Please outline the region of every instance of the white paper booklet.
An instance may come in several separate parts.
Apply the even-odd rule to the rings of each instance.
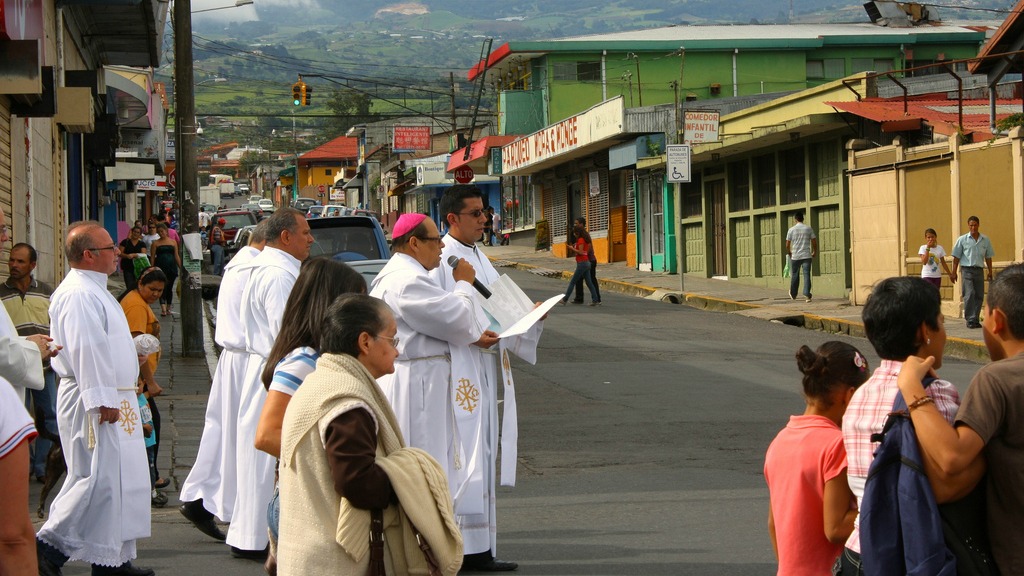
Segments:
[[[491,298],[485,299],[481,298],[483,308],[500,326],[500,337],[504,338],[524,333],[547,313],[562,299],[561,295],[553,296],[536,308],[534,303],[513,280],[506,275],[502,275],[488,287],[492,294]]]

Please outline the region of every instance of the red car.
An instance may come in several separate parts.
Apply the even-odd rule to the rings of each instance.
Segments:
[[[225,239],[228,244],[232,243],[239,229],[246,226],[257,224],[257,216],[248,210],[218,211],[213,217],[213,222],[216,223],[221,219],[225,219],[225,224],[221,227],[224,232]]]

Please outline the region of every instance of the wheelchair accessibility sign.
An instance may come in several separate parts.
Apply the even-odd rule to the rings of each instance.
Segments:
[[[681,144],[666,146],[666,169],[668,182],[673,183],[687,183],[691,182],[691,145]]]

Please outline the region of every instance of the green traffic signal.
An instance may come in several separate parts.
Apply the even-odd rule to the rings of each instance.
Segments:
[[[306,86],[300,81],[292,84],[292,90],[293,106],[301,106],[303,99],[303,90]]]

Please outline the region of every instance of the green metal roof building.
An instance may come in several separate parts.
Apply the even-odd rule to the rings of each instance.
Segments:
[[[633,107],[734,96],[803,90],[862,71],[883,72],[975,56],[986,39],[986,30],[994,30],[999,23],[963,25],[928,23],[908,28],[894,28],[868,23],[839,24],[680,26],[542,41],[509,42],[492,51],[487,60],[486,77],[498,94],[502,134],[527,134],[564,119],[612,97],[622,95],[627,107]],[[469,71],[469,79],[476,79],[484,67],[479,65]],[[937,73],[935,69],[920,73]]]

